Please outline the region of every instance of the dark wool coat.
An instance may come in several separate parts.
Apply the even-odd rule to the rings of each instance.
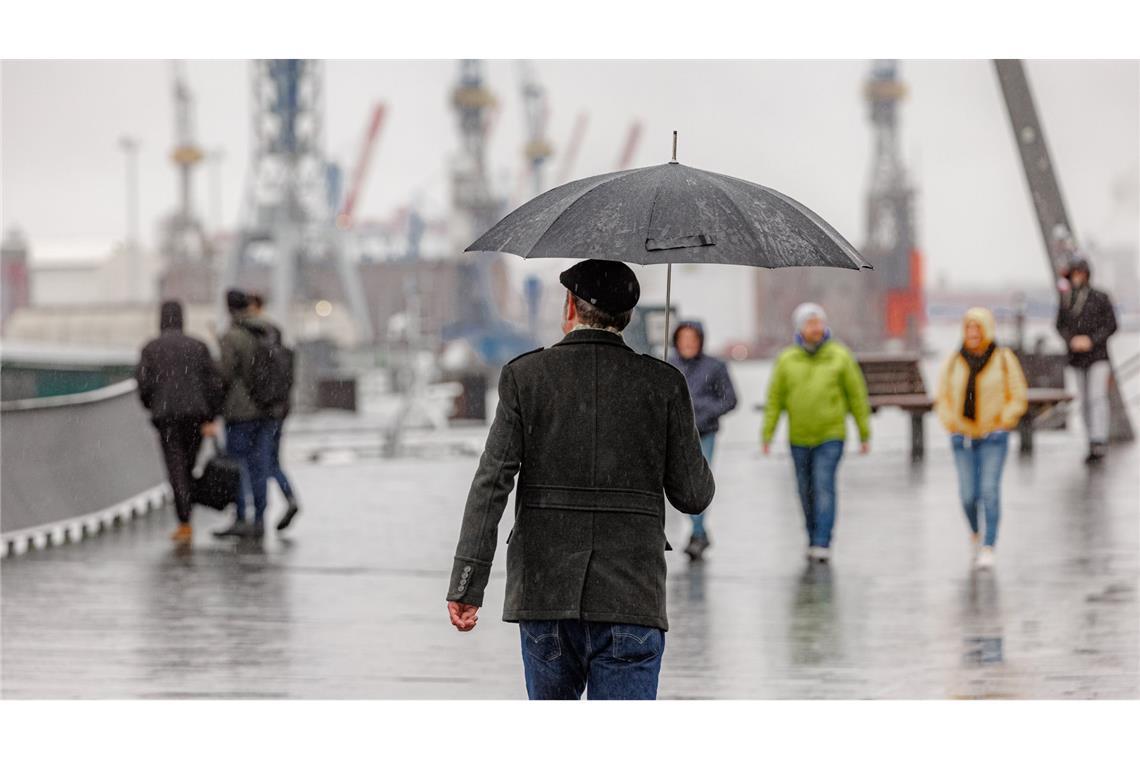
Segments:
[[[507,577],[503,620],[578,619],[668,628],[666,612],[665,496],[676,509],[689,514],[701,513],[713,499],[715,481],[701,451],[691,400],[683,375],[663,361],[632,351],[617,334],[592,329],[573,331],[555,346],[520,356],[504,367],[499,381],[499,405],[466,503],[447,599],[481,606],[496,548],[498,523],[517,474],[514,527],[507,539]]]
[[[139,395],[142,403],[151,413],[152,421],[156,424],[172,422],[203,422],[213,419],[220,411],[225,389],[206,345],[176,329],[167,329],[142,349],[140,360],[135,371]]]
[[[1062,293],[1055,327],[1067,343],[1076,335],[1088,335],[1093,344],[1091,352],[1069,352],[1069,364],[1077,368],[1086,368],[1098,361],[1107,361],[1109,357],[1107,347],[1108,339],[1117,329],[1114,309],[1108,294],[1085,285],[1080,291]]]

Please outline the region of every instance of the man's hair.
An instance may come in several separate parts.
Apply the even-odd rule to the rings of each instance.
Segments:
[[[631,320],[632,309],[613,314],[602,310],[575,295],[570,292],[570,296],[573,300],[581,323],[586,326],[603,329],[611,328],[619,331],[624,330]]]

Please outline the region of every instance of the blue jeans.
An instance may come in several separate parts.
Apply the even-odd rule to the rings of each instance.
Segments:
[[[1000,517],[1000,483],[1008,450],[1009,436],[1008,431],[997,431],[981,439],[971,439],[959,434],[951,435],[951,442],[958,474],[960,495],[964,510],[972,532],[977,534],[979,530],[978,504],[980,500],[984,511],[986,524],[985,528],[984,545],[991,547],[995,545]]]
[[[519,622],[527,696],[532,700],[565,699],[578,700],[586,690],[588,700],[655,700],[666,636],[661,629],[639,625],[590,622],[579,620],[532,620]]]
[[[810,546],[826,548],[830,546],[836,515],[836,472],[843,453],[844,440],[827,441],[815,447],[790,446]]]
[[[716,432],[705,434],[700,436],[700,441],[702,452],[707,462],[711,465],[715,447]],[[694,538],[706,535],[704,523],[706,511],[700,514],[690,516],[692,523],[692,537]]]
[[[226,452],[240,464],[241,490],[236,501],[238,520],[244,520],[246,513],[246,499],[251,493],[255,512],[254,522],[262,523],[267,501],[267,481],[271,471],[274,429],[277,421],[269,418],[226,424]]]
[[[288,502],[293,503],[294,495],[290,482],[279,464],[279,452],[284,421],[275,419],[270,421],[273,425],[272,447],[269,472],[268,477],[276,481],[282,493]]]

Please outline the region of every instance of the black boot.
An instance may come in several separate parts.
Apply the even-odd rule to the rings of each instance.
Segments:
[[[291,500],[286,512],[279,522],[277,523],[276,528],[278,531],[282,531],[289,527],[289,526],[299,511],[299,506],[296,502]]]
[[[264,524],[260,521],[256,521],[246,527],[243,537],[244,538],[255,540],[260,540],[264,535]]]
[[[1094,464],[1099,462],[1105,458],[1107,446],[1102,443],[1092,443],[1090,446],[1090,450],[1088,455],[1085,460],[1085,464]]]
[[[239,520],[235,519],[234,523],[229,527],[222,530],[213,531],[213,535],[218,538],[235,537],[242,537],[246,535],[248,528],[248,524],[243,520]]]

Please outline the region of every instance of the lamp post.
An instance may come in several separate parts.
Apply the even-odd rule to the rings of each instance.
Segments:
[[[141,300],[142,295],[139,285],[141,274],[141,258],[139,254],[138,174],[138,165],[137,156],[140,143],[137,138],[125,135],[119,138],[119,147],[123,150],[126,160],[126,199],[127,225],[125,245],[128,271],[127,286],[127,301]]]

